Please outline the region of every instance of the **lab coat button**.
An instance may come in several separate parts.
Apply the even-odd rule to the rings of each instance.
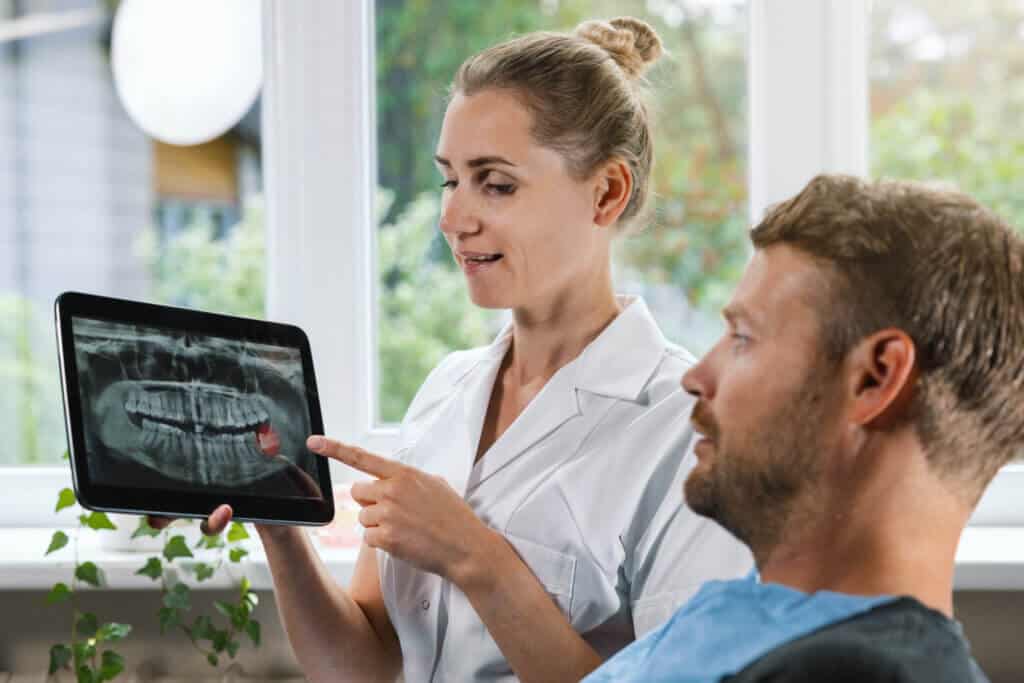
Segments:
[[[430,606],[430,601],[425,599],[421,602],[420,607],[424,610],[428,610]]]

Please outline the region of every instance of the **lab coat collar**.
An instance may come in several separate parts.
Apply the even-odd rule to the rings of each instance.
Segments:
[[[619,298],[624,309],[579,356],[556,372],[540,392],[477,464],[470,483],[460,477],[455,488],[461,492],[474,489],[568,421],[584,413],[579,394],[580,390],[614,399],[641,401],[643,389],[662,359],[666,343],[643,301],[635,298]],[[468,463],[473,462],[496,374],[511,341],[511,325],[500,333],[491,346],[484,349],[474,364],[475,370],[464,374],[462,380],[466,384],[463,390],[464,421],[472,448]]]
[[[669,345],[643,300],[637,296],[617,296],[622,311],[583,351],[573,362],[573,388],[608,397],[634,401],[641,400],[641,392],[661,361],[663,352]],[[510,322],[498,334],[490,345],[481,349],[479,356],[455,382],[461,381],[483,361],[501,362],[511,342],[513,328]]]
[[[669,345],[643,300],[637,297],[618,297],[623,310],[594,341],[585,348],[578,360],[576,388],[594,394],[636,402],[642,400],[643,389],[661,362],[665,350]]]

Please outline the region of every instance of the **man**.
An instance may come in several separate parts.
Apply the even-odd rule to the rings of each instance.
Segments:
[[[985,681],[951,612],[954,557],[960,534],[984,489],[1001,466],[1024,451],[1024,243],[996,216],[964,195],[897,181],[870,183],[851,177],[819,176],[794,198],[773,208],[751,234],[756,251],[725,313],[729,331],[683,379],[683,387],[698,399],[692,420],[704,438],[696,448],[698,463],[685,482],[685,500],[695,512],[713,518],[752,549],[758,573],[747,580],[709,583],[664,626],[620,652],[586,681],[726,681],[730,683],[818,681],[918,681],[931,683]]]

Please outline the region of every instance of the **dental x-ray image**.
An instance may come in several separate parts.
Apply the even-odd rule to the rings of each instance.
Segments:
[[[102,485],[309,498],[320,496],[315,456],[304,447],[310,428],[300,350],[286,347],[75,317],[72,321],[77,372],[83,416],[88,467],[92,482]]]

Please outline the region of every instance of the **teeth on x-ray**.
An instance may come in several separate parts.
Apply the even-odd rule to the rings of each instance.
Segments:
[[[296,350],[212,337],[191,337],[186,345],[182,337],[136,327],[75,321],[76,351],[81,382],[90,386],[90,420],[96,435],[112,458],[128,460],[185,483],[236,487],[269,477],[293,463],[311,473],[315,466],[303,443],[310,430],[305,403],[301,358]]]

